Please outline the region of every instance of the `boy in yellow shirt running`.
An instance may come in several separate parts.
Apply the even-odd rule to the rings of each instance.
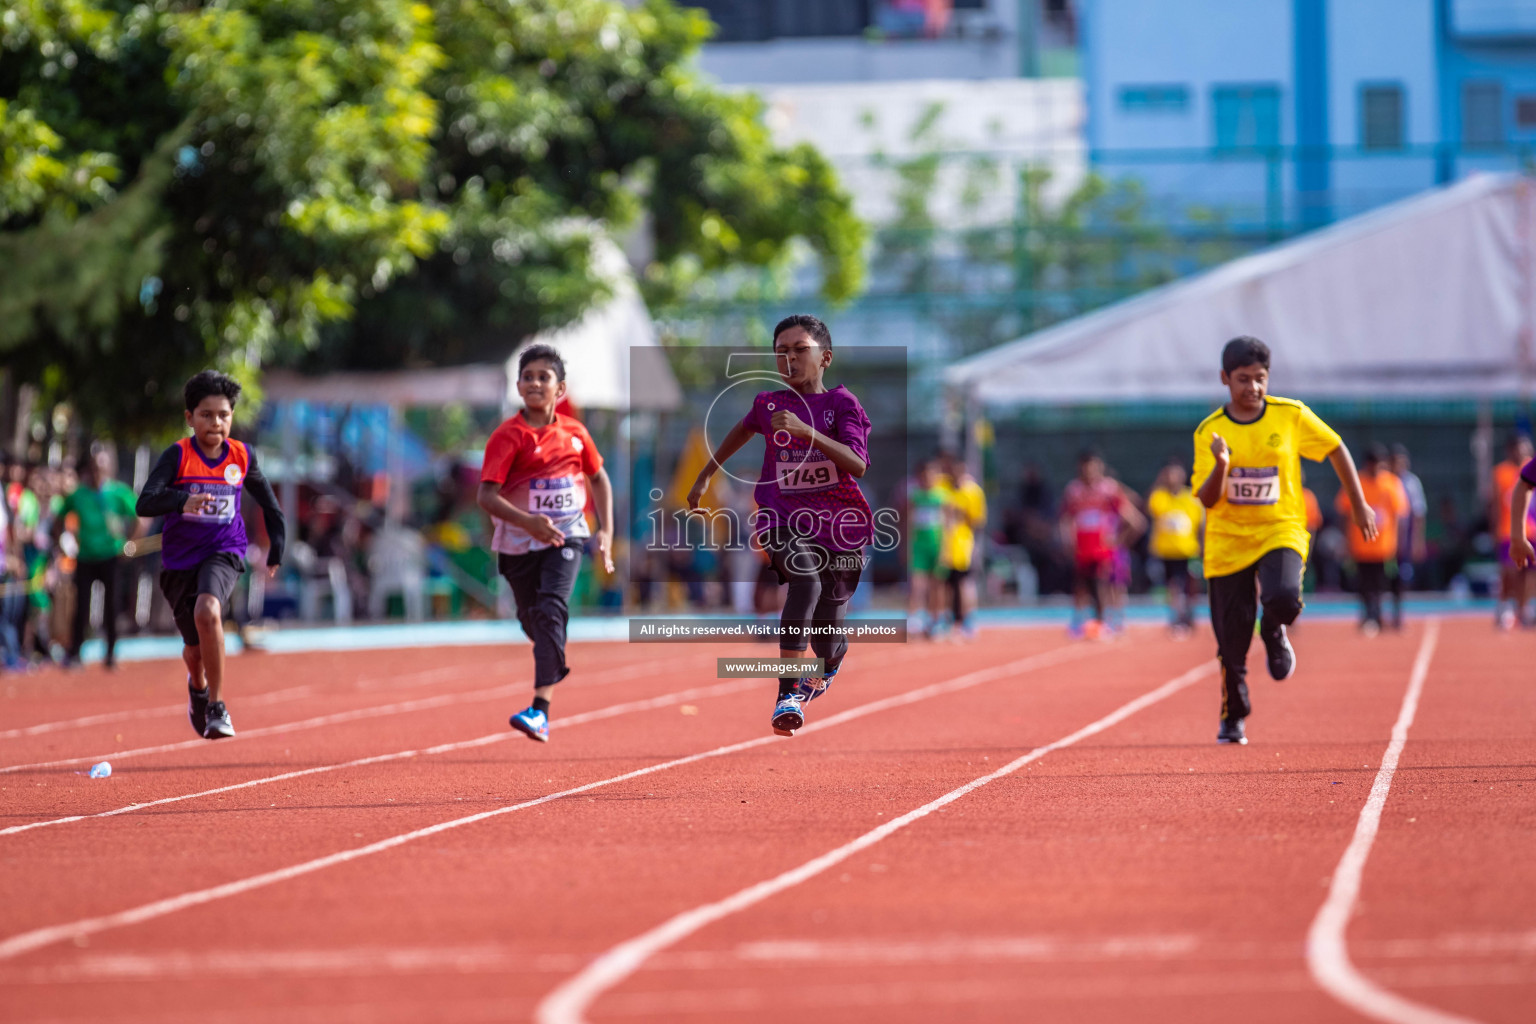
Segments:
[[[1221,381],[1229,388],[1230,400],[1201,423],[1194,434],[1194,485],[1207,513],[1204,568],[1208,581],[1212,624],[1217,637],[1223,696],[1218,742],[1246,744],[1244,721],[1251,711],[1246,680],[1246,660],[1260,603],[1263,609],[1260,630],[1272,679],[1283,680],[1293,675],[1297,659],[1285,631],[1302,610],[1301,585],[1309,544],[1299,459],[1329,460],[1349,497],[1354,523],[1366,539],[1377,536],[1375,514],[1365,499],[1353,460],[1339,436],[1302,402],[1267,395],[1271,350],[1260,340],[1245,336],[1231,340],[1223,349]]]

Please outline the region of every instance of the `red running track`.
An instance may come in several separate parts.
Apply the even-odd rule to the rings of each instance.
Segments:
[[[577,645],[547,747],[510,735],[504,717],[526,699],[527,650],[452,649],[236,658],[228,697],[240,736],[232,742],[190,742],[173,662],[5,680],[0,739],[0,1001],[6,1021],[780,1021],[1352,1021],[1528,1021],[1536,994],[1535,715],[1528,671],[1536,636],[1495,634],[1483,620],[1453,619],[1364,642],[1343,624],[1311,623],[1296,635],[1302,668],[1291,682],[1269,683],[1256,656],[1250,746],[1217,747],[1210,642],[1174,643],[1149,630],[1114,644],[1073,645],[1045,630],[994,630],[974,644],[857,648],[830,695],[810,706],[812,727],[786,741],[767,732],[771,682],[715,680],[712,660],[732,648]],[[1380,817],[1338,947],[1306,943],[1376,786]],[[1395,771],[1382,766],[1419,662],[1419,695]],[[76,774],[104,755],[116,770],[107,781]]]

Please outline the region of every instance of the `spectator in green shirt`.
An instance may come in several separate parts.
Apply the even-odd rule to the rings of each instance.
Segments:
[[[74,578],[76,597],[67,664],[78,664],[81,646],[88,628],[93,585],[99,581],[104,587],[103,621],[106,637],[105,667],[115,668],[115,654],[119,567],[125,541],[142,535],[142,526],[135,513],[136,494],[112,475],[110,454],[103,449],[81,457],[79,464],[80,484],[65,496],[54,524],[55,537],[62,533],[67,515],[72,512],[76,515],[75,535],[78,548]]]

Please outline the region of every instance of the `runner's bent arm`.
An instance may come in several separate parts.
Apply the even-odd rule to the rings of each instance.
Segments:
[[[688,495],[688,504],[690,509],[697,510],[699,500],[706,491],[710,480],[723,463],[744,446],[755,432],[742,420],[732,427],[716,449],[710,460],[698,475]]]
[[[180,511],[194,513],[213,500],[212,495],[198,494],[170,487],[177,475],[180,464],[180,446],[173,445],[164,451],[153,468],[136,502],[136,514],[142,517],[157,517]]]
[[[1131,501],[1123,496],[1119,513],[1122,523],[1122,527],[1119,539],[1119,545],[1128,547],[1146,531],[1148,524],[1147,519]]]
[[[840,471],[857,478],[862,477],[867,470],[867,463],[849,447],[817,431],[791,412],[781,410],[772,415],[773,430],[785,430],[792,436],[806,441],[814,448],[824,453]]]
[[[1366,540],[1373,540],[1377,535],[1378,530],[1374,512],[1366,502],[1356,468],[1346,445],[1341,442],[1327,457],[1339,478],[1352,507],[1354,521]]]
[[[1511,541],[1510,550],[1511,559],[1516,566],[1523,568],[1531,564],[1536,558],[1527,531],[1527,518],[1533,486],[1521,476],[1512,492],[1509,512]]]
[[[612,486],[605,469],[600,468],[597,473],[589,476],[590,484],[598,519],[597,547],[606,571],[611,573],[615,570],[612,559],[613,537],[613,511]]]
[[[285,548],[285,521],[281,506],[269,481],[259,468],[255,452],[247,445],[248,465],[243,488],[250,493],[261,509],[269,543],[267,563],[270,570],[280,566]]]
[[[1223,499],[1230,462],[1230,450],[1219,434],[1213,434],[1211,449],[1214,459],[1214,465],[1210,473],[1202,483],[1197,495],[1202,504],[1207,508],[1212,508]]]
[[[476,498],[477,505],[490,516],[504,521],[523,530],[539,541],[547,543],[563,543],[564,536],[546,515],[526,512],[517,508],[505,499],[500,492],[502,484],[498,482],[482,480],[478,487]]]

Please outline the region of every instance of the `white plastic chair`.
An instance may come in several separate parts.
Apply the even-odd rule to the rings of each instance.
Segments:
[[[385,527],[375,535],[368,558],[371,576],[369,599],[369,615],[376,620],[384,616],[388,597],[394,593],[402,594],[407,620],[414,622],[423,620],[425,607],[426,545],[418,532],[400,527]]]

